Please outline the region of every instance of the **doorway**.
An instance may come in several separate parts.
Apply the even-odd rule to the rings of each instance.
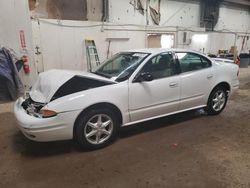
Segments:
[[[174,47],[175,35],[171,33],[166,33],[162,34],[156,33],[158,34],[148,34],[147,37],[147,45],[148,43],[147,47],[150,48],[172,48]]]

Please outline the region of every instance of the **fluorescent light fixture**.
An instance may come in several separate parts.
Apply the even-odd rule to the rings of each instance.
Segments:
[[[206,34],[194,34],[192,38],[192,41],[196,43],[205,43],[208,39],[208,35]]]

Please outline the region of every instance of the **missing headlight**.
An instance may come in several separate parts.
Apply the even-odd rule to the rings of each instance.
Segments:
[[[47,104],[43,103],[40,103],[33,101],[29,96],[22,104],[22,106],[27,113],[28,114],[35,117],[41,117],[41,115],[39,113],[42,108]]]

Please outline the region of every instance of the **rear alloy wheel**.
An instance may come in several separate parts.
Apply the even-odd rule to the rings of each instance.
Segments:
[[[209,97],[207,105],[206,110],[207,111],[209,115],[216,115],[222,112],[226,105],[227,101],[227,94],[225,89],[221,87],[218,87],[213,90]]]
[[[116,135],[118,122],[114,112],[111,111],[113,110],[107,109],[93,109],[88,112],[80,115],[77,122],[76,121],[75,137],[77,141],[82,147],[90,149],[98,149],[104,147],[114,140],[114,139]]]

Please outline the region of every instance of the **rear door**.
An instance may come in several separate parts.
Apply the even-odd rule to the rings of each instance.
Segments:
[[[215,76],[212,67],[212,62],[208,59],[201,55],[195,53],[189,52],[176,52],[176,55],[178,59],[180,66],[181,71],[180,78],[180,86],[181,84],[180,93],[180,110],[182,110],[206,105],[208,96],[212,86],[213,86],[214,78]]]

